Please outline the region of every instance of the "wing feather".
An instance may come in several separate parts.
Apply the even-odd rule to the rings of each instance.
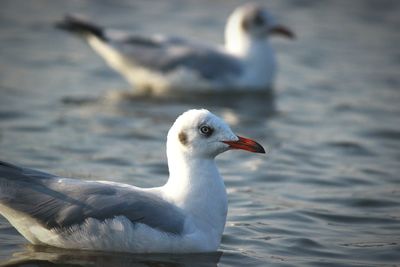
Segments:
[[[123,215],[133,223],[142,223],[154,228],[173,234],[178,234],[182,231],[185,217],[181,211],[175,206],[152,194],[136,188],[98,182],[64,178],[26,168],[19,167],[0,161],[0,203],[10,208],[23,213],[37,220],[48,229],[66,229],[72,226],[82,224],[87,218],[93,218],[101,221]]]

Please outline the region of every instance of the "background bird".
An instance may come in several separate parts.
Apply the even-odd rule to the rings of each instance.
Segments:
[[[77,16],[67,16],[57,24],[58,28],[81,35],[93,49],[114,69],[139,91],[149,92],[155,95],[161,95],[171,91],[180,91],[247,90],[266,90],[272,87],[276,73],[276,61],[274,51],[269,41],[270,36],[279,35],[294,39],[294,34],[286,27],[278,24],[272,16],[264,7],[254,4],[246,4],[235,9],[228,19],[225,30],[225,46],[198,43],[179,37],[171,37],[160,35],[147,36],[106,29]]]

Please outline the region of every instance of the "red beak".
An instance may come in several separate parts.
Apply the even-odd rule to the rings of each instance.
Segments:
[[[284,36],[290,39],[295,39],[295,34],[288,28],[284,26],[280,25],[277,25],[275,26],[269,30],[269,33],[272,35],[279,35]]]
[[[236,136],[240,139],[236,141],[221,141],[224,143],[228,144],[231,149],[240,149],[256,153],[265,153],[265,151],[263,147],[258,143],[253,140],[246,138],[238,136]]]

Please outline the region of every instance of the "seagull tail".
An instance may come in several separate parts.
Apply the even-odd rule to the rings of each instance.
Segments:
[[[55,27],[70,32],[85,36],[89,34],[93,35],[103,40],[106,40],[105,34],[103,28],[84,19],[77,16],[71,15],[66,15],[62,21],[56,22]]]
[[[2,194],[8,192],[2,191],[3,186],[10,186],[10,181],[14,183],[23,182],[30,182],[35,181],[36,184],[43,182],[57,176],[50,174],[32,169],[17,166],[0,160],[0,203]]]

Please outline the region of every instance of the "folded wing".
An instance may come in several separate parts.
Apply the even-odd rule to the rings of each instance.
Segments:
[[[126,216],[133,224],[141,223],[162,231],[173,234],[178,234],[182,232],[185,218],[179,209],[158,197],[145,191],[116,184],[109,184],[98,182],[63,178],[31,169],[18,167],[4,162],[0,162],[0,203],[10,209],[23,213],[36,220],[46,228],[64,230],[72,226],[82,224],[87,218],[93,218],[102,221],[119,216]]]
[[[216,48],[198,45],[178,37],[167,37],[159,35],[151,36],[142,36],[119,31],[108,30],[81,18],[72,16],[68,16],[56,25],[60,28],[84,36],[96,36],[102,43],[106,44],[117,52],[122,60],[126,60],[133,64],[150,70],[164,73],[168,73],[181,68],[195,72],[200,77],[210,80],[219,79],[231,79],[242,73],[242,67],[239,61],[234,57]],[[104,54],[103,57],[108,57]]]

